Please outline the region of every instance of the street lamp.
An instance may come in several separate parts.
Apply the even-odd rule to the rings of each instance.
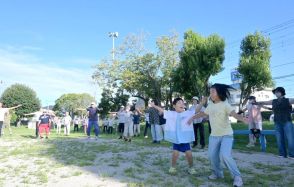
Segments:
[[[111,36],[112,38],[113,43],[112,50],[112,60],[114,61],[115,50],[114,45],[114,39],[118,37],[118,32],[110,32],[108,33],[110,38]]]

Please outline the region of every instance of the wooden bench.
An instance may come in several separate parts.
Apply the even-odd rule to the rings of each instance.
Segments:
[[[261,148],[262,152],[265,152],[266,150],[266,144],[265,135],[275,135],[275,130],[262,130],[260,133],[259,141],[260,141]],[[234,135],[248,135],[253,133],[249,130],[234,130]]]

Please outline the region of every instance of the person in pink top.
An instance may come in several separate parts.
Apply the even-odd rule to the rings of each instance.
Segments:
[[[255,105],[256,101],[256,97],[254,96],[250,96],[248,99],[248,103],[246,107],[242,112],[246,111],[247,109],[248,113],[248,126],[249,130],[254,131],[258,131],[258,132],[262,131],[262,122],[261,107],[263,106],[258,105]],[[254,147],[256,142],[256,136],[252,133],[253,134],[249,134],[249,142],[247,146],[245,147]],[[264,107],[264,105],[263,108],[269,109],[268,107]]]

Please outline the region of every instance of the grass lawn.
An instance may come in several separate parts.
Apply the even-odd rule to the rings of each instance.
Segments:
[[[183,155],[179,158],[178,165],[178,173],[172,176],[167,173],[170,166],[171,144],[167,142],[163,142],[155,145],[151,143],[150,134],[147,140],[143,136],[135,137],[131,143],[122,141],[117,139],[118,135],[101,134],[98,141],[93,139],[87,140],[85,135],[81,132],[75,133],[71,132],[70,136],[57,135],[53,129],[49,139],[38,140],[34,136],[34,131],[23,126],[19,128],[12,127],[13,134],[10,136],[7,129],[5,129],[5,134],[0,140],[0,186],[111,186],[186,186],[228,186],[232,184],[232,180],[227,170],[225,170],[225,179],[214,181],[210,181],[206,178],[210,173],[209,162],[207,158],[207,150],[197,149],[193,150],[193,154],[194,164],[197,171],[197,176],[189,176],[186,171],[187,167],[186,161]],[[242,135],[235,136],[234,156],[243,175],[245,186],[291,186],[294,182],[294,161],[280,159],[270,153],[277,154],[277,148],[274,136],[267,136],[267,154],[260,154],[260,147],[247,148],[248,136]],[[248,129],[245,124],[233,124],[233,129]],[[263,129],[273,129],[273,125],[269,123],[265,123]],[[208,135],[208,129],[206,124],[206,135]],[[207,141],[208,136],[206,136],[206,145]],[[273,163],[271,160],[278,161]]]

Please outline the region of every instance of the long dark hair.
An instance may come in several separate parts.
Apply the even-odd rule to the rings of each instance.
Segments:
[[[234,88],[230,86],[225,84],[216,83],[212,85],[211,88],[214,88],[216,90],[217,94],[221,101],[225,101],[225,100],[230,98],[230,94],[229,90],[235,90]]]

